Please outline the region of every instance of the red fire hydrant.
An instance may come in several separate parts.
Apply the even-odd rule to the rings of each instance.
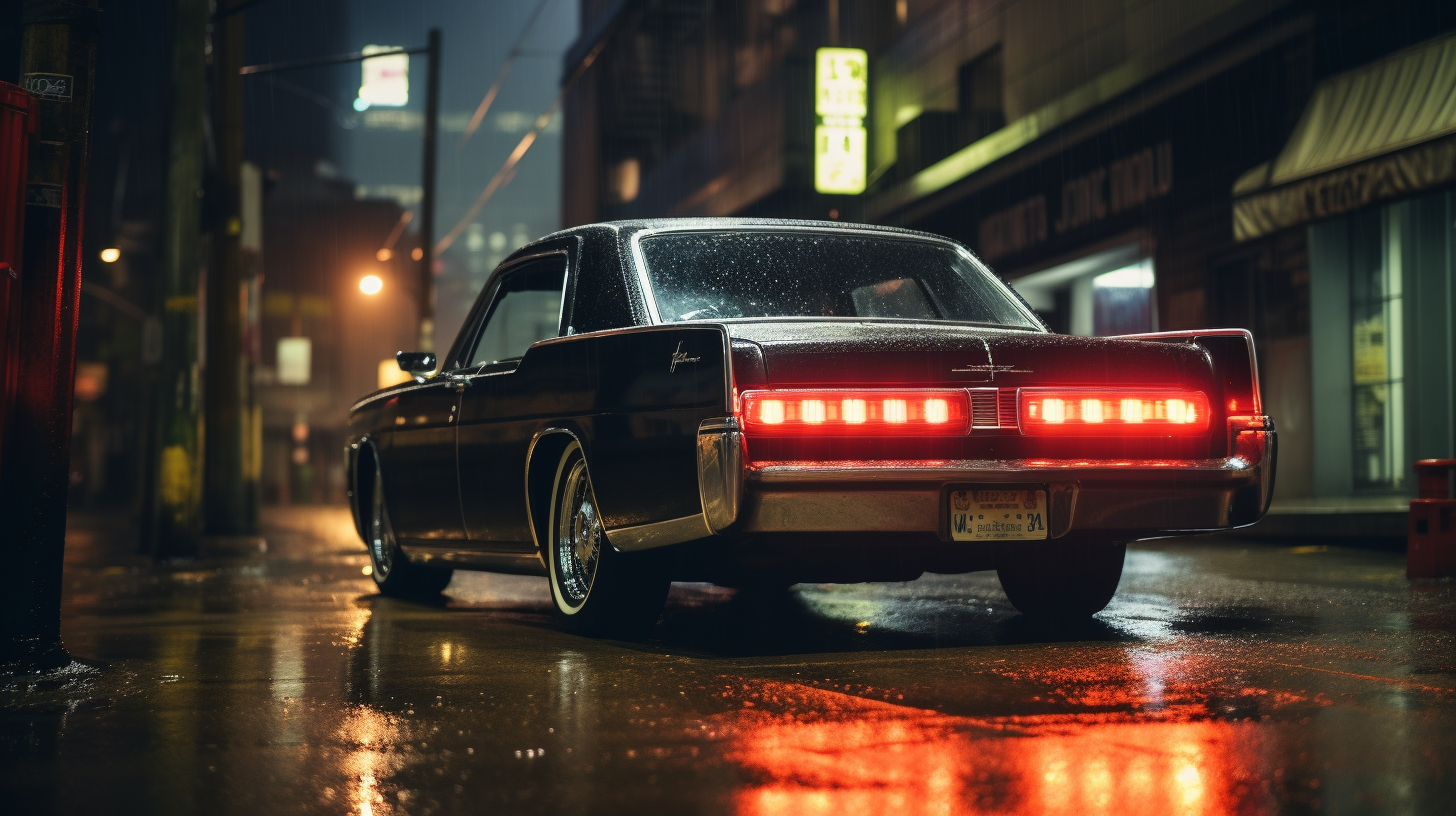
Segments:
[[[1418,498],[1411,501],[1408,530],[1408,549],[1407,570],[1408,578],[1430,578],[1456,575],[1456,498],[1453,494],[1456,482],[1456,459],[1428,459],[1415,462],[1418,481]]]

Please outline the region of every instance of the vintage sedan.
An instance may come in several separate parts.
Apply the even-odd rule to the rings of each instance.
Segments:
[[[490,277],[453,345],[441,355],[400,352],[399,363],[415,381],[368,395],[351,408],[348,471],[353,512],[381,592],[392,595],[438,594],[456,568],[548,576],[557,618],[568,628],[592,634],[630,633],[657,621],[671,581],[707,581],[732,586],[912,580],[923,574],[995,570],[1011,602],[1026,616],[1066,619],[1098,613],[1117,590],[1127,541],[1252,524],[1268,508],[1274,477],[1275,433],[1261,406],[1252,337],[1244,330],[1184,331],[1110,338],[1054,335],[1023,301],[965,247],[931,234],[844,223],[702,219],[602,223],[557,232],[514,252]]]

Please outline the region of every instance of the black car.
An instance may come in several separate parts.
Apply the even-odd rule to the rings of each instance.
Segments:
[[[416,381],[368,395],[352,407],[348,463],[352,508],[382,593],[408,595],[439,592],[457,568],[549,576],[557,616],[567,627],[590,633],[626,632],[655,622],[671,581],[708,581],[732,586],[911,580],[923,574],[995,569],[1012,603],[1027,616],[1077,617],[1101,611],[1117,589],[1127,541],[1182,532],[1218,530],[1254,523],[1266,512],[1273,486],[1275,434],[1262,410],[1251,335],[1236,329],[1100,338],[1053,335],[1026,304],[963,246],[930,234],[844,223],[702,219],[602,223],[556,232],[517,251],[494,272],[449,351],[397,355]]]

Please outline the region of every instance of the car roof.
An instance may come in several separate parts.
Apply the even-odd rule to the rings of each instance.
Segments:
[[[540,243],[572,235],[601,230],[615,232],[626,237],[638,232],[668,229],[719,229],[777,227],[823,229],[872,233],[901,236],[912,236],[953,243],[950,239],[931,233],[888,226],[841,221],[730,217],[687,217],[624,220],[588,223],[554,232],[530,243]]]

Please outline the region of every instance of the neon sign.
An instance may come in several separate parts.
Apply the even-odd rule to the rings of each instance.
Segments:
[[[815,163],[815,190],[821,193],[861,194],[866,186],[867,137],[863,119],[867,116],[868,74],[868,58],[865,50],[852,48],[819,48],[816,52],[815,96],[816,116],[814,159]]]

